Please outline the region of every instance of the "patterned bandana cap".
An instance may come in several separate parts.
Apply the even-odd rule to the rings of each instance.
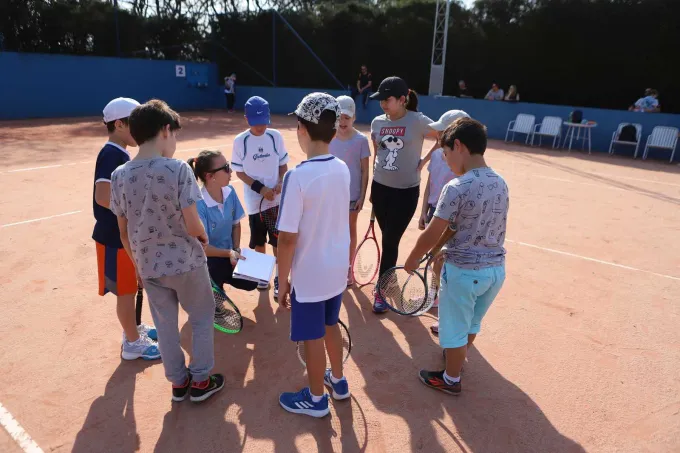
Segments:
[[[315,124],[318,124],[323,111],[328,110],[335,112],[336,118],[334,129],[338,129],[340,116],[341,115],[339,105],[336,99],[332,96],[326,93],[315,92],[305,96],[295,111],[294,114],[303,119]]]

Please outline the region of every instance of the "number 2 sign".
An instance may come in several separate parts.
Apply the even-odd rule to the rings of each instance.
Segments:
[[[185,65],[176,65],[175,68],[176,73],[176,77],[186,77]]]

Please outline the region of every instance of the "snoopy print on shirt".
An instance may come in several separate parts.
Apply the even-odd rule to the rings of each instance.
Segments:
[[[375,118],[371,125],[371,135],[376,147],[376,157],[374,169],[374,181],[389,187],[398,188],[408,188],[418,186],[420,182],[420,173],[417,169],[421,156],[424,138],[430,130],[429,125],[433,122],[430,118],[418,112],[407,111],[406,115],[398,120],[394,121],[389,120],[386,115],[381,115]]]

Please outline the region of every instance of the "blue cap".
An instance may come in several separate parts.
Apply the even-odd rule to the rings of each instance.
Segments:
[[[270,114],[269,103],[264,99],[258,96],[253,96],[246,101],[245,108],[245,115],[250,126],[269,125],[270,123]]]

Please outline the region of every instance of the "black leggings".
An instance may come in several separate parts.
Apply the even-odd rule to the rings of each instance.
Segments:
[[[416,211],[420,192],[419,186],[405,189],[392,188],[373,181],[371,189],[371,199],[375,215],[382,234],[382,254],[380,266],[380,275],[397,264],[399,245],[401,239]]]
[[[229,258],[223,257],[208,257],[207,263],[210,276],[217,286],[221,288],[226,284],[230,285],[235,288],[247,291],[251,291],[257,288],[257,283],[252,281],[237,278],[233,278],[233,267]]]
[[[235,94],[233,93],[225,93],[226,96],[227,110],[232,110],[234,109],[235,99]]]

